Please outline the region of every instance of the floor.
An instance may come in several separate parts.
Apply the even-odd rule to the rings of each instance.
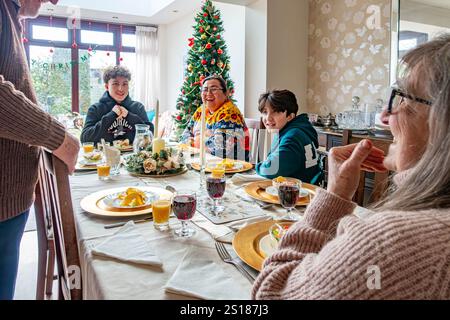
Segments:
[[[15,296],[14,299],[19,300],[35,300],[36,294],[37,266],[38,257],[37,250],[37,231],[28,231],[24,233],[21,244],[20,253],[20,257],[18,274],[16,284]]]

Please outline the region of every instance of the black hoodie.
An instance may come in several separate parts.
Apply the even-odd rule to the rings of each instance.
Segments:
[[[132,100],[129,95],[121,103],[117,103],[109,94],[107,90],[98,103],[96,103],[89,108],[88,111],[85,124],[81,134],[81,142],[90,142],[99,143],[103,137],[108,142],[119,140],[129,139],[130,144],[133,143],[135,135],[135,124],[145,124],[149,125],[152,132],[154,131],[153,125],[148,118],[144,107],[142,103]],[[128,114],[126,118],[119,118],[116,113],[112,111],[115,105],[119,105],[124,107],[128,110]]]

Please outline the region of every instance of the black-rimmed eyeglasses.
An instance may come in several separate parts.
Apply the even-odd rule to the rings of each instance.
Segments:
[[[432,104],[433,103],[423,98],[415,97],[405,93],[399,89],[397,88],[393,88],[392,91],[389,102],[387,112],[388,114],[392,114],[394,109],[395,109],[402,103],[404,98],[410,99],[410,100],[424,104],[431,106]]]

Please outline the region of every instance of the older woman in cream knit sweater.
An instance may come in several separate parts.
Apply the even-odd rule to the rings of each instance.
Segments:
[[[265,261],[264,268],[254,284],[253,298],[260,299],[450,299],[450,55],[450,35],[443,35],[407,53],[403,60],[404,68],[392,93],[389,105],[382,115],[383,122],[390,125],[394,140],[385,159],[367,139],[356,145],[350,145],[332,149],[329,158],[329,189],[319,191],[305,212],[304,219],[293,226],[283,238],[277,251]],[[360,170],[373,171],[383,170],[383,166],[398,173],[394,178],[395,190],[373,209],[373,213],[363,220],[351,215],[355,205],[351,200],[357,188]]]

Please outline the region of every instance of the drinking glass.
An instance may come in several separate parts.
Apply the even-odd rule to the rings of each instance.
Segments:
[[[105,162],[104,162],[97,164],[97,172],[99,180],[105,181],[110,179],[110,169],[111,169],[110,165]]]
[[[157,200],[153,202],[152,207],[152,213],[153,217],[154,225],[155,228],[160,231],[164,231],[169,229],[169,219],[171,208],[171,204],[170,200]]]
[[[301,187],[297,182],[291,181],[287,181],[281,183],[278,187],[278,194],[280,203],[282,207],[286,209],[286,216],[282,219],[291,220],[298,220],[300,217],[292,212],[294,209],[299,198]]]
[[[186,238],[193,236],[195,234],[195,230],[190,227],[188,223],[190,219],[194,216],[196,210],[197,198],[196,193],[192,191],[185,191],[181,190],[175,192],[172,201],[172,209],[175,215],[182,224],[181,228],[174,231],[174,234],[179,237]]]
[[[206,189],[210,198],[213,202],[213,207],[212,205],[211,210],[214,215],[218,215],[219,213],[223,212],[225,208],[219,204],[219,200],[223,197],[226,187],[225,169],[214,169],[211,176],[208,177],[206,181]]]
[[[83,146],[83,151],[85,154],[90,153],[94,151],[94,143],[92,142],[85,142],[81,145]]]

